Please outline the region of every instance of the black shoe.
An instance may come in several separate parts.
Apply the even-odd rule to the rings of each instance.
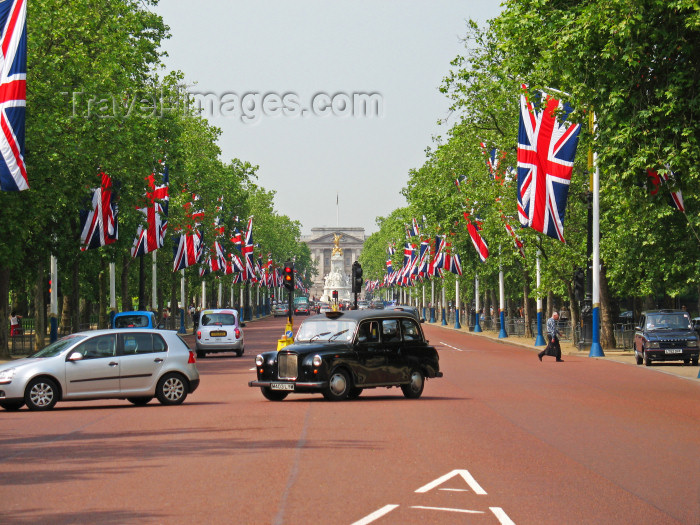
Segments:
[[[563,359],[559,359],[561,358],[557,359],[556,358],[556,362],[563,362]]]
[[[541,362],[542,360],[543,355],[542,354],[538,354],[538,357]]]

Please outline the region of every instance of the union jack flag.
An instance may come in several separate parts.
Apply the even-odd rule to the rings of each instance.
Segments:
[[[24,156],[25,146],[26,80],[26,51],[27,47],[26,30],[26,0],[16,0],[9,2],[0,2],[0,26],[2,33],[0,40],[1,51],[0,62],[0,191],[21,191],[29,188]]]
[[[248,224],[242,247],[243,262],[244,266],[243,271],[243,281],[253,280],[255,275],[254,252],[253,233],[252,231],[253,217],[249,217]]]
[[[647,169],[647,175],[651,178],[654,188],[649,192],[653,195],[658,194],[658,189],[661,183],[662,178],[663,182],[667,182],[676,176],[671,172],[670,177],[668,173],[659,173],[653,170]],[[682,193],[679,189],[678,191],[671,191],[670,194],[671,205],[685,214],[685,208]]]
[[[416,219],[414,217],[412,220],[412,226],[410,230],[410,237],[419,237],[420,235],[419,227]]]
[[[83,251],[111,244],[117,241],[118,235],[116,218],[117,210],[112,189],[112,181],[110,176],[102,171],[101,175],[101,186],[92,190],[91,207],[80,211],[81,231],[81,250]]]
[[[196,264],[201,260],[203,250],[202,233],[195,229],[194,233],[182,235],[174,239],[174,245],[173,249],[174,255],[174,262],[173,271],[175,272]]]
[[[151,173],[146,179],[148,188],[146,194],[147,207],[139,209],[146,217],[147,226],[140,225],[137,232],[131,252],[133,258],[140,255],[144,255],[156,250],[164,245],[164,240],[167,227],[168,206],[169,196],[168,192],[169,184],[169,175],[167,165],[166,165],[163,172],[161,185],[155,186],[155,174]]]
[[[469,217],[469,213],[464,212],[464,217],[467,223],[467,229],[473,244],[482,262],[485,262],[489,255],[489,249],[480,233],[481,227],[478,219],[475,225]]]
[[[455,253],[455,254],[452,255],[450,263],[449,271],[456,274],[460,276],[462,275],[462,270],[461,261],[459,255]]]
[[[483,152],[486,157],[486,163],[489,170],[490,178],[499,182],[502,186],[506,180],[505,178],[504,169],[502,168],[506,153],[505,151],[499,152],[495,147],[488,150],[485,143],[481,142],[480,145]]]
[[[538,231],[564,242],[563,225],[569,188],[580,128],[579,124],[568,124],[564,122],[571,109],[569,105],[542,93],[536,93],[534,106],[523,93],[520,102],[520,118],[517,155],[518,164],[517,177],[517,197],[519,220],[523,226],[529,226]],[[564,117],[561,122],[557,117],[557,112],[563,112]]]

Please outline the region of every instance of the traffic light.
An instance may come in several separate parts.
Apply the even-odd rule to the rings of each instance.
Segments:
[[[292,262],[289,261],[285,263],[283,273],[283,279],[284,287],[291,293],[294,289],[294,266]]]
[[[575,271],[574,278],[574,293],[577,301],[581,301],[585,298],[585,273],[583,269],[579,268]]]
[[[336,303],[338,300],[338,292],[337,290],[333,290],[332,293],[332,298]]]
[[[363,275],[363,271],[361,266],[359,262],[355,261],[352,266],[352,293],[361,293],[361,290],[363,281],[362,277]]]

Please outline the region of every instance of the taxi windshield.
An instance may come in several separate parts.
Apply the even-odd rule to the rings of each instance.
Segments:
[[[354,335],[356,324],[355,320],[341,320],[322,319],[318,320],[310,320],[303,322],[298,331],[295,340],[299,342],[326,341],[350,342]]]

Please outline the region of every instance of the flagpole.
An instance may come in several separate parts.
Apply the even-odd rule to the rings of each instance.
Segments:
[[[507,338],[508,336],[507,332],[505,328],[505,299],[504,278],[504,274],[501,261],[500,263],[501,250],[501,246],[499,244],[499,311],[500,327],[499,338]]]
[[[541,252],[538,248],[536,259],[536,275],[537,297],[537,314],[536,318],[537,326],[537,334],[535,343],[535,346],[543,346],[546,344],[542,334],[542,300],[540,290],[540,258]]]
[[[475,301],[476,317],[475,321],[474,332],[482,332],[480,324],[480,315],[479,292],[479,282],[478,273],[475,273]]]
[[[599,190],[600,175],[598,159],[598,154],[594,150],[593,155],[593,160],[595,168],[593,176],[592,231],[593,254],[592,267],[592,340],[589,357],[604,357],[599,335],[600,329],[600,248],[599,244],[600,238],[600,213]],[[594,124],[594,133],[597,128],[594,114],[593,118]]]
[[[157,291],[157,252],[153,250],[152,255],[152,303],[151,301],[152,306],[151,310],[154,312],[158,310]]]
[[[178,333],[182,334],[186,334],[185,323],[185,311],[186,307],[185,286],[185,273],[184,268],[181,272],[181,281],[180,285],[181,289],[181,298],[180,321],[180,328]]]
[[[110,320],[109,325],[111,328],[111,322],[113,317],[116,312],[116,276],[115,263],[110,261],[109,266],[110,292]]]
[[[49,316],[50,320],[50,342],[55,342],[58,338],[58,297],[57,293],[58,283],[58,273],[57,260],[56,256],[52,255],[50,257],[50,278],[51,282],[50,295],[50,312]]]
[[[431,323],[435,323],[436,322],[435,317],[435,296],[434,281],[434,277],[431,277],[431,301],[430,314],[430,318],[429,322]]]
[[[423,283],[422,286],[422,307],[423,314],[422,316],[424,320],[426,317],[425,295],[425,283]]]
[[[336,209],[337,221],[336,227],[339,228],[339,195],[337,192],[336,197]]]
[[[456,293],[455,306],[455,320],[454,329],[461,329],[460,318],[460,304],[459,281],[459,275],[456,275],[455,280]]]
[[[445,288],[444,275],[443,278],[442,285],[442,289],[441,296],[442,294],[441,307],[442,312],[441,319],[441,326],[445,326],[447,325],[446,318],[446,307]]]

